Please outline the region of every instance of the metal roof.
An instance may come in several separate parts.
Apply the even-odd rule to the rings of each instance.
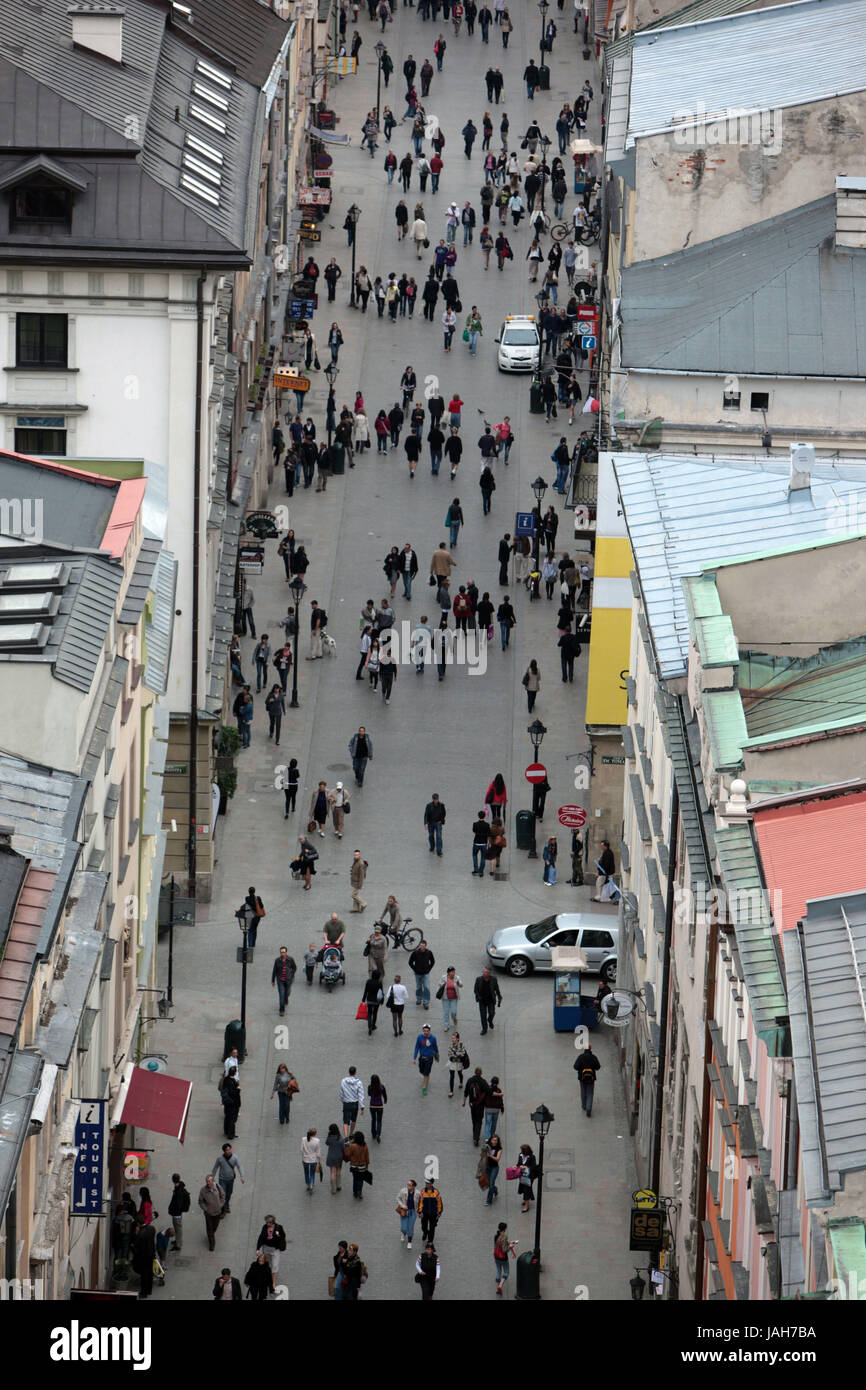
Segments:
[[[860,253],[834,249],[835,198],[830,196],[757,224],[669,256],[631,265],[622,272],[622,332],[623,364],[657,369],[854,377],[866,376],[866,259]]]
[[[739,690],[729,690],[705,691],[702,697],[707,723],[707,729],[714,768],[718,771],[738,770],[743,764],[743,742],[749,736]]]
[[[102,654],[106,636],[116,608],[117,598],[123,576],[120,567],[91,557],[80,566],[77,583],[72,592],[72,601],[54,661],[54,674],[56,678],[83,691],[89,691]]]
[[[811,726],[819,721],[828,726],[843,720],[866,721],[866,637],[822,649],[812,656],[802,659],[745,652],[740,657],[738,680],[750,739],[793,728]]]
[[[637,33],[634,39],[627,144],[646,134],[666,130],[690,117],[704,118],[730,111],[773,110],[864,90],[866,79],[862,57],[866,47],[866,0],[801,0],[797,3]]]
[[[863,1281],[866,1277],[866,1227],[862,1218],[853,1216],[842,1218],[831,1218],[828,1222],[828,1232],[832,1248],[837,1279],[848,1295],[851,1287],[850,1276],[854,1275],[854,1289],[863,1289]]]
[[[59,94],[5,58],[0,58],[0,148],[80,151],[84,150],[131,151],[137,147],[134,143],[73,101]]]
[[[11,824],[14,828],[11,840],[12,848],[32,861],[35,867],[51,870],[61,875],[67,849],[76,832],[87,787],[86,781],[65,773],[35,766],[24,761],[0,755],[0,822]]]
[[[193,23],[189,27],[179,17],[173,20],[173,30],[179,34],[187,34],[194,42],[205,45],[231,63],[242,78],[260,88],[265,84],[290,28],[290,22],[281,18],[259,0],[212,0],[191,0]]]
[[[154,599],[152,620],[145,624],[145,663],[144,682],[148,689],[158,694],[166,694],[171,656],[178,564],[171,552],[161,551],[156,564],[152,582]]]
[[[149,593],[153,586],[152,580],[161,548],[161,541],[145,537],[142,541],[136,563],[125,594],[119,617],[121,623],[135,624],[140,617]]]
[[[690,627],[680,578],[698,573],[717,561],[751,554],[767,546],[801,542],[811,536],[824,538],[840,529],[841,499],[863,490],[865,459],[842,464],[819,462],[813,466],[811,491],[788,495],[789,463],[782,459],[681,456],[632,452],[611,455],[646,613],[663,680],[686,674]]]
[[[36,495],[41,505],[40,541],[95,550],[100,549],[120,488],[120,483],[114,480],[77,477],[72,471],[54,469],[35,460],[0,451],[0,498],[29,498]]]
[[[776,1021],[788,1014],[788,1002],[775,947],[774,932],[769,919],[761,877],[749,824],[719,827],[714,835],[724,890],[736,924],[736,938],[756,1031],[766,1044],[770,1056],[781,1056],[785,1029]]]
[[[809,1183],[809,1168],[805,1169],[806,1205],[826,1205],[825,1185],[831,1195],[845,1187],[846,1174],[866,1170],[866,1089],[862,1086],[866,1067],[866,1011],[862,1000],[866,983],[866,891],[810,901],[797,933],[788,933],[785,942],[786,963],[796,957],[799,945],[806,993],[797,1018],[797,1045],[794,1056],[797,1091],[808,1099],[812,1095],[817,1109],[817,1135],[810,1129],[820,1146],[822,1181]]]

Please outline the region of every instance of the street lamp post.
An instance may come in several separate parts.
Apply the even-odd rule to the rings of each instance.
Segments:
[[[540,67],[545,66],[545,50],[544,39],[546,23],[546,17],[549,7],[548,0],[538,0],[538,8],[540,12],[541,20],[540,49]]]
[[[357,222],[361,214],[361,209],[353,203],[347,211],[347,219],[350,221],[352,229],[352,257],[350,303],[351,307],[356,307],[356,290],[355,279]]]
[[[377,88],[376,111],[376,122],[377,130],[381,129],[380,120],[380,99],[382,67],[382,60],[387,50],[383,42],[380,40],[375,44],[374,49],[377,56]]]
[[[328,382],[329,392],[326,413],[327,443],[330,452],[334,430],[335,408],[335,382],[339,372],[339,367],[332,361],[325,369],[324,374]]]
[[[534,551],[534,561],[537,568],[540,553],[541,507],[543,497],[547,490],[547,485],[544,479],[538,476],[531,486],[536,502],[536,525],[533,543]]]
[[[540,748],[547,731],[542,722],[536,718],[527,730],[533,746],[534,759],[537,763]],[[536,824],[538,813],[538,806],[537,787],[533,785],[532,827],[531,832],[531,843],[528,858],[538,860],[536,838]]]
[[[242,974],[240,1020],[245,1033],[246,1014],[247,966],[252,954],[248,944],[248,934],[249,926],[245,905],[237,914],[243,942],[241,954]]]
[[[543,1181],[544,1146],[545,1138],[555,1117],[543,1103],[533,1113],[530,1117],[534,1125],[536,1133],[539,1139],[539,1154],[537,1172],[537,1189],[535,1235],[533,1257],[539,1272],[541,1271],[541,1229]]]
[[[296,575],[289,586],[291,592],[295,600],[295,638],[293,656],[293,676],[292,695],[289,708],[295,709],[299,707],[297,682],[300,632],[300,604],[307,587],[300,575]]]

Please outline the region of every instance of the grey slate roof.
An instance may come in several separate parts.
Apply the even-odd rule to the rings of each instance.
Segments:
[[[866,1068],[866,1023],[862,992],[866,986],[866,892],[810,901],[800,929],[784,933],[785,960],[792,986],[791,1015],[795,1078],[801,1113],[804,1188],[807,1205],[822,1206],[844,1187],[847,1174],[866,1170],[866,1091],[862,1085]]]
[[[22,760],[0,755],[0,823],[8,823],[14,827],[11,843],[14,850],[30,859],[35,867],[53,871],[57,876],[38,945],[39,953],[44,954],[54,934],[81,848],[76,838],[88,785],[84,779],[28,763]]]
[[[162,550],[157,561],[152,582],[154,594],[153,619],[146,624],[145,633],[146,658],[145,663],[144,682],[148,689],[158,694],[164,694],[167,690],[172,644],[178,564],[173,554]]]
[[[194,22],[190,29],[179,19],[173,23],[178,33],[189,33],[194,40],[209,47],[225,61],[231,61],[239,75],[251,84],[260,87],[264,85],[289,30],[289,21],[281,19],[258,0],[209,0],[191,0]]]
[[[125,594],[119,617],[121,623],[135,624],[140,617],[152,586],[153,576],[161,548],[161,542],[144,536],[137,560]]]
[[[669,256],[632,265],[623,271],[621,333],[624,365],[650,368],[724,372],[863,377],[866,373],[866,256],[834,249],[835,199],[832,195],[756,225]]]
[[[85,1006],[105,939],[97,924],[109,876],[80,870],[76,875],[71,888],[70,897],[74,904],[65,924],[64,951],[69,960],[65,973],[54,978],[49,996],[55,1007],[48,1023],[36,1028],[33,1044],[47,1063],[64,1067],[68,1066],[74,1044],[88,1043],[94,1019],[84,1017],[91,1012]]]
[[[90,781],[94,779],[111,732],[118,703],[123,690],[129,665],[128,659],[115,656],[85,757],[82,764],[82,775]]]
[[[101,655],[122,580],[122,572],[119,566],[90,558],[80,566],[78,584],[73,589],[71,606],[62,633],[54,662],[54,674],[56,678],[83,691],[89,691]]]
[[[0,148],[66,151],[72,153],[87,150],[130,151],[136,148],[134,143],[73,101],[63,96],[4,58],[0,58]]]
[[[862,58],[866,45],[866,0],[801,0],[797,3],[715,18],[699,23],[654,29],[636,34],[634,41],[627,144],[642,134],[668,129],[685,114],[784,108],[865,89],[866,79]]]
[[[816,540],[826,541],[841,529],[839,502],[863,489],[864,460],[841,464],[818,462],[812,469],[812,490],[788,495],[789,463],[782,459],[673,456],[632,452],[611,455],[648,623],[663,680],[683,675],[687,670],[689,639],[688,616],[680,576],[695,575],[713,563],[742,557],[774,547]]]
[[[36,465],[31,460],[0,452],[0,498],[38,498],[42,509],[42,539],[49,543],[80,546],[86,549],[100,549],[119,491],[119,483],[115,481],[95,482],[91,479],[75,476],[73,471],[61,471]]]

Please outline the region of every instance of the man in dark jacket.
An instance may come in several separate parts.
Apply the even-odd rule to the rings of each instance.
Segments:
[[[429,850],[436,853],[438,857],[442,857],[442,833],[446,817],[446,808],[440,800],[438,793],[434,793],[431,800],[425,807],[423,822],[427,829]]]
[[[403,409],[398,402],[395,402],[393,407],[388,415],[389,428],[392,447],[396,448],[399,442],[400,435],[405,418]]]
[[[539,70],[533,59],[531,59],[524,71],[523,78],[526,84],[527,96],[529,100],[534,100],[534,95],[539,85],[540,77]]]
[[[286,946],[280,946],[278,956],[273,963],[272,974],[272,984],[276,986],[278,993],[280,1017],[284,1015],[290,993],[297,968],[295,960],[290,956]]]
[[[429,1009],[430,992],[429,987],[429,976],[435,964],[435,957],[428,947],[426,941],[422,940],[414,951],[409,956],[408,965],[415,975],[416,989],[416,1006],[423,1004],[424,1009]]]
[[[490,839],[490,826],[483,813],[479,813],[478,819],[473,824],[473,842],[472,846],[473,876],[477,875],[483,878],[487,846]]]
[[[574,666],[575,658],[581,655],[581,646],[577,634],[572,632],[566,632],[560,638],[557,644],[560,650],[562,677],[563,683],[568,682],[573,683],[574,677]]]
[[[439,293],[439,285],[435,277],[435,273],[432,269],[430,275],[425,282],[422,292],[422,300],[424,304],[424,318],[432,323],[434,319],[434,312]]]
[[[428,58],[425,59],[420,70],[421,88],[421,92],[422,98],[429,95],[431,81],[434,74],[434,69]],[[411,85],[411,81],[408,85]]]
[[[168,1208],[174,1231],[174,1240],[170,1250],[181,1252],[183,1243],[183,1217],[190,1209],[191,1201],[189,1193],[179,1174],[174,1172],[172,1179],[174,1187]]]
[[[511,553],[511,537],[510,533],[505,533],[499,544],[498,552],[499,570],[499,582],[500,586],[506,586],[508,583],[508,569]]]
[[[231,1275],[230,1268],[226,1267],[222,1269],[220,1277],[215,1282],[213,1288],[213,1300],[228,1301],[243,1301],[243,1295],[240,1280]]]
[[[591,1118],[594,1088],[597,1073],[601,1065],[589,1047],[586,1047],[577,1058],[573,1065],[580,1083],[581,1107],[586,1112],[587,1118]]]
[[[462,457],[463,445],[456,427],[452,427],[450,434],[445,443],[444,453],[451,466],[450,476],[452,480],[455,476]]]
[[[489,1083],[483,1078],[481,1067],[476,1067],[473,1075],[466,1084],[464,1091],[463,1107],[469,1103],[474,1145],[478,1147],[483,1122],[486,1099],[490,1089]]]
[[[613,852],[608,841],[602,840],[602,852],[597,862],[598,867],[600,871],[596,879],[596,892],[593,901],[601,901],[601,893],[604,886],[615,872],[615,860]]]
[[[133,1248],[132,1267],[140,1278],[140,1287],[139,1298],[144,1299],[149,1297],[153,1288],[153,1266],[156,1250],[156,1231],[152,1224],[145,1225],[139,1224],[136,1229]]]
[[[477,128],[470,117],[461,132],[464,142],[465,155],[467,159],[471,159],[473,145],[477,135]]]
[[[412,54],[410,53],[403,65],[403,70],[407,88],[412,88],[417,66]]]
[[[411,593],[412,581],[418,572],[418,562],[416,553],[407,541],[399,555],[399,573],[402,578],[404,595],[405,599],[411,599]]]
[[[341,269],[336,262],[335,258],[331,258],[329,263],[324,270],[324,278],[328,287],[328,302],[334,302],[337,283],[342,274]]]
[[[485,1035],[488,1029],[494,1030],[494,1025],[493,1021],[497,1004],[501,1005],[502,998],[498,983],[488,968],[484,968],[481,975],[476,978],[474,985],[474,994],[479,1007],[481,1023],[481,1036]]]

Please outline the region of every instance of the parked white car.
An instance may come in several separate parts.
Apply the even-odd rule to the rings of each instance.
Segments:
[[[611,986],[616,980],[618,944],[618,925],[615,915],[579,912],[550,915],[530,924],[502,928],[494,932],[487,944],[486,953],[491,964],[505,970],[514,977],[522,977],[535,971],[552,969],[551,952],[553,947],[578,947],[585,953],[588,973],[600,975]]]

